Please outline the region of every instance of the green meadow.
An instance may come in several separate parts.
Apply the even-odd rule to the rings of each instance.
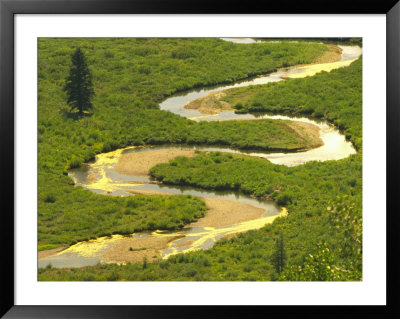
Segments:
[[[96,154],[132,145],[186,144],[219,145],[240,149],[257,150],[277,149],[290,151],[310,148],[315,142],[310,136],[296,134],[288,121],[265,120],[198,123],[159,109],[158,104],[167,97],[186,90],[230,82],[273,71],[280,67],[311,63],[327,50],[325,45],[315,42],[246,44],[242,45],[215,39],[158,39],[152,38],[126,39],[60,39],[40,38],[38,42],[38,109],[38,250],[70,245],[79,241],[115,234],[129,234],[137,231],[159,229],[176,230],[206,214],[207,208],[201,199],[191,196],[146,196],[114,197],[95,194],[73,184],[67,170],[94,159]],[[312,77],[232,90],[223,98],[241,113],[247,112],[298,115],[325,120],[337,126],[354,145],[359,153],[338,161],[312,162],[294,167],[275,165],[264,159],[217,152],[198,152],[194,158],[179,157],[151,168],[151,176],[165,184],[193,186],[211,190],[234,190],[259,198],[272,200],[288,209],[290,215],[260,229],[219,241],[211,249],[171,256],[168,260],[124,265],[104,264],[91,267],[64,269],[47,268],[38,270],[39,280],[257,280],[362,280],[361,218],[362,186],[362,59],[348,67],[318,74]],[[69,112],[63,87],[70,65],[70,56],[78,46],[84,50],[92,74],[95,93],[93,111],[82,116]],[[285,268],[280,272],[276,266],[277,242],[283,241],[285,249]]]

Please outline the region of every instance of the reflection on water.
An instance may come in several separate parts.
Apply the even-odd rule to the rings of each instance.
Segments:
[[[242,44],[258,43],[262,43],[264,41],[260,40],[257,40],[253,38],[221,38],[222,40],[235,43]],[[273,42],[279,43],[279,41],[275,41]],[[273,41],[269,41],[267,42],[271,42]]]
[[[228,235],[247,231],[260,228],[267,224],[272,222],[275,218],[288,216],[285,208],[283,208],[280,213],[273,216],[264,216],[260,218],[232,225],[219,227],[198,227],[189,231],[184,231],[179,234],[185,236],[181,239],[171,241],[167,249],[162,250],[162,257],[165,259],[172,255],[179,253],[211,248],[217,240]],[[168,236],[168,234],[159,233],[158,236]]]
[[[154,151],[162,149],[182,149],[181,147],[173,146],[156,146],[154,147],[129,147],[110,152],[97,155],[95,163],[85,164],[80,168],[70,170],[69,176],[73,178],[76,186],[81,186],[94,192],[102,194],[107,194],[117,196],[130,196],[129,191],[136,190],[153,191],[165,193],[171,195],[187,195],[236,201],[265,209],[268,212],[275,214],[278,212],[274,203],[272,202],[249,197],[239,192],[229,191],[208,191],[203,189],[186,186],[179,186],[158,184],[153,182],[150,177],[126,175],[119,173],[114,169],[121,155],[136,152],[143,152]],[[207,151],[217,151],[235,153],[240,151],[215,147],[188,147],[184,149],[192,148]],[[87,176],[94,176],[92,179]]]
[[[287,211],[284,207],[280,210],[272,203],[271,210],[266,212],[262,217],[227,226],[215,227],[192,227],[188,224],[183,230],[168,232],[164,231],[144,232],[130,235],[130,236],[115,235],[100,238],[78,243],[65,250],[60,252],[53,256],[39,260],[38,267],[45,267],[49,264],[57,268],[74,267],[93,266],[100,262],[114,262],[106,257],[106,253],[110,250],[114,248],[118,242],[135,238],[145,238],[149,239],[166,238],[172,238],[161,251],[161,258],[166,259],[171,256],[179,253],[195,251],[201,249],[207,249],[212,247],[216,241],[228,235],[234,234],[260,228],[269,223],[272,223],[276,217],[287,217]]]
[[[236,192],[213,192],[195,188],[164,185],[153,183],[149,177],[139,176],[130,176],[118,173],[114,168],[122,154],[129,152],[142,152],[165,148],[180,148],[175,146],[144,147],[130,147],[97,155],[94,163],[86,164],[78,169],[71,170],[69,174],[74,180],[76,184],[97,193],[124,196],[131,195],[128,190],[140,190],[161,192],[167,194],[182,194],[198,196],[206,198],[218,198],[240,202],[264,209],[264,214],[259,218],[227,226],[217,227],[190,227],[190,223],[180,231],[168,232],[163,231],[145,232],[128,236],[115,235],[78,243],[55,255],[38,261],[38,267],[44,267],[50,263],[54,267],[78,267],[95,265],[99,262],[114,262],[104,257],[105,253],[114,247],[118,243],[125,240],[135,238],[148,238],[153,239],[171,237],[171,241],[161,251],[161,257],[165,259],[174,254],[212,247],[217,240],[225,236],[254,229],[258,229],[271,222],[276,218],[286,216],[287,212],[285,208],[280,209],[273,202],[255,199]],[[309,76],[324,70],[327,71],[348,65],[360,56],[362,48],[356,47],[342,46],[342,59],[338,62],[282,69],[268,75],[254,78],[250,80],[230,85],[194,91],[178,96],[171,97],[160,104],[160,108],[197,121],[204,120],[208,121],[219,120],[250,119],[262,118],[275,119],[282,119],[312,123],[320,128],[320,136],[325,145],[305,152],[293,153],[269,153],[240,151],[227,148],[193,146],[189,148],[207,151],[216,151],[246,154],[246,155],[265,158],[274,163],[290,166],[299,165],[312,160],[324,161],[341,159],[355,153],[354,147],[337,130],[326,122],[318,122],[303,118],[294,118],[285,116],[269,115],[236,114],[231,111],[222,111],[218,114],[212,115],[205,115],[195,110],[185,109],[184,106],[190,101],[204,96],[211,92],[237,87],[280,81],[284,78]],[[262,41],[246,38],[222,38],[237,43],[253,43]]]
[[[254,85],[264,84],[274,82],[281,81],[285,78],[289,78],[296,77],[296,78],[309,76],[321,71],[330,71],[342,67],[347,66],[357,59],[362,54],[362,49],[357,46],[339,46],[342,50],[342,57],[340,61],[336,62],[310,65],[294,67],[284,68],[270,74],[256,77],[250,80],[223,86],[199,90],[195,90],[187,93],[174,96],[167,99],[160,104],[160,109],[172,112],[181,116],[196,120],[203,120],[208,121],[242,119],[251,119],[256,117],[251,114],[236,114],[231,111],[222,111],[218,114],[209,115],[205,115],[194,109],[185,109],[184,106],[191,101],[205,96],[209,93],[228,89]]]
[[[71,170],[69,174],[75,181],[75,185],[83,187],[97,193],[119,196],[130,196],[129,190],[137,190],[154,191],[172,195],[180,194],[197,196],[205,198],[215,198],[234,201],[262,208],[264,212],[261,217],[231,225],[218,227],[191,227],[190,223],[183,230],[170,232],[159,231],[138,233],[128,236],[114,235],[110,237],[104,237],[79,243],[50,257],[39,260],[39,267],[44,267],[50,264],[54,267],[60,268],[65,267],[78,267],[95,265],[100,262],[113,262],[104,255],[120,241],[127,240],[131,237],[156,239],[166,237],[171,237],[171,241],[161,250],[161,257],[165,259],[172,255],[182,252],[188,252],[212,247],[217,240],[225,236],[263,227],[278,217],[287,216],[287,210],[279,208],[274,202],[252,198],[238,192],[226,191],[208,191],[191,187],[185,187],[157,184],[151,183],[150,177],[125,175],[116,172],[114,168],[120,157],[124,154],[132,152],[142,152],[179,147],[163,146],[157,147],[131,147],[97,155],[94,163],[86,164],[80,168]],[[222,150],[224,149],[206,147],[207,150]],[[134,183],[139,181],[142,183]]]

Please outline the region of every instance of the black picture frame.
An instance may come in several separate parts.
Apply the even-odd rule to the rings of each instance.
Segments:
[[[397,167],[400,160],[399,155],[398,138],[400,134],[399,116],[400,94],[400,65],[399,61],[400,51],[400,4],[396,1],[357,0],[349,1],[342,0],[310,1],[251,2],[233,4],[206,0],[198,3],[187,1],[139,0],[133,1],[119,0],[0,0],[0,64],[0,121],[1,179],[6,186],[2,192],[1,221],[3,228],[1,234],[2,250],[1,273],[1,305],[0,314],[6,318],[125,318],[179,317],[188,316],[192,317],[227,316],[229,311],[239,316],[247,316],[249,311],[254,311],[256,307],[223,307],[181,306],[177,307],[163,306],[29,306],[15,305],[14,298],[14,190],[15,184],[14,177],[15,171],[14,160],[14,14],[147,14],[228,14],[241,13],[252,14],[256,13],[269,14],[385,14],[387,21],[386,37],[387,41],[387,128],[386,153],[387,181],[387,305],[374,307],[366,306],[350,307],[346,306],[312,307],[297,306],[285,307],[269,307],[267,315],[319,315],[320,311],[330,315],[345,317],[352,317],[367,314],[381,318],[399,317],[398,296],[395,292],[399,282],[399,277],[395,272],[396,243],[399,243],[399,236],[396,230],[398,206],[395,201],[398,193],[396,185],[399,176]]]

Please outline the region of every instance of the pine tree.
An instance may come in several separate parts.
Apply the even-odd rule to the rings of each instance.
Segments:
[[[272,255],[272,259],[271,261],[277,273],[280,274],[285,266],[287,255],[286,257],[286,252],[284,246],[284,244],[283,235],[281,231],[280,236],[275,242],[275,247],[274,251]]]
[[[91,99],[94,95],[94,91],[92,83],[92,78],[91,73],[86,62],[86,58],[82,50],[78,47],[75,52],[71,57],[72,61],[72,65],[70,69],[70,75],[67,77],[64,89],[68,96],[67,102],[71,107],[71,111],[77,109],[79,114],[83,114],[83,111],[89,110],[93,108],[91,101]]]

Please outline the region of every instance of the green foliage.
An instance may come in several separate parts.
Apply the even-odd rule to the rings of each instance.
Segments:
[[[44,202],[49,203],[54,203],[56,200],[56,195],[52,193],[48,193],[50,194],[46,194],[44,200]]]
[[[355,198],[344,195],[331,201],[327,209],[327,212],[330,223],[335,230],[335,234],[340,240],[337,247],[338,254],[346,262],[345,267],[353,269],[361,278],[362,268],[362,215],[361,202],[353,199]]]
[[[315,146],[315,137],[308,133],[296,131],[296,124],[286,120],[271,120],[268,119],[264,120],[241,121],[201,122],[195,125],[191,125],[187,137],[184,141],[189,144],[202,144],[227,146],[239,149],[250,150],[275,151],[296,151],[313,147]]]
[[[268,121],[260,121],[258,129],[264,130],[261,135],[245,124],[198,124],[167,112],[160,112],[155,106],[165,97],[182,90],[232,81],[273,70],[286,64],[310,63],[326,49],[320,44],[295,43],[238,45],[215,39],[76,39],[39,39],[39,116],[38,127],[39,149],[39,175],[38,228],[40,245],[64,245],[87,238],[154,228],[175,229],[204,215],[205,205],[201,200],[182,196],[137,196],[130,198],[116,198],[98,195],[74,186],[66,171],[71,166],[91,159],[98,153],[130,145],[173,143],[224,143],[238,147],[271,147],[271,139],[261,137],[277,128],[280,136],[274,143],[300,143],[284,133],[282,127],[268,127]],[[244,113],[260,106],[260,111],[307,115],[311,117],[323,117],[336,124],[359,149],[359,153],[339,161],[313,162],[296,167],[275,165],[263,159],[215,152],[199,152],[195,158],[176,158],[168,164],[159,164],[151,170],[152,175],[167,184],[190,185],[210,189],[237,190],[255,197],[273,199],[287,206],[290,215],[260,229],[218,241],[212,249],[171,256],[168,260],[124,265],[107,264],[75,269],[38,269],[39,280],[142,280],[194,280],[199,281],[274,280],[277,273],[272,262],[277,243],[274,239],[283,234],[288,267],[281,273],[284,277],[294,267],[292,278],[309,278],[299,273],[318,274],[313,280],[361,280],[360,227],[350,225],[361,223],[362,158],[361,105],[361,60],[349,67],[304,79],[292,80],[266,86],[248,101],[240,101]],[[92,69],[96,95],[93,100],[97,110],[92,115],[75,119],[65,112],[65,96],[61,86],[67,74],[68,57],[75,46],[84,48]],[[56,193],[56,202],[46,201],[46,195]],[[344,196],[343,203],[334,205],[331,199]],[[345,211],[347,205],[354,205],[355,210]],[[345,229],[335,227],[341,223],[348,224]],[[317,241],[327,245],[315,248]],[[332,276],[326,265],[335,269]]]
[[[82,162],[93,160],[96,154],[131,145],[178,143],[198,143],[204,141],[204,132],[199,130],[200,125],[171,113],[158,110],[157,103],[174,93],[196,87],[228,82],[271,71],[281,66],[284,59],[260,54],[267,49],[272,53],[284,50],[290,57],[289,62],[294,65],[300,60],[312,61],[326,50],[325,46],[318,44],[299,43],[295,45],[285,43],[244,46],[215,39],[197,38],[193,39],[115,38],[39,38],[38,44],[38,228],[40,245],[52,244],[67,245],[76,241],[111,233],[126,233],[130,231],[159,228],[174,229],[200,217],[206,208],[196,200],[184,198],[170,200],[175,203],[170,207],[158,197],[151,197],[138,203],[138,209],[133,210],[135,214],[125,214],[126,199],[105,197],[74,187],[73,182],[67,175],[68,169],[79,167]],[[90,65],[95,95],[91,96],[97,112],[78,117],[70,113],[66,101],[69,95],[62,89],[69,74],[72,81],[79,68],[89,71],[86,65]],[[267,123],[262,133],[258,134],[247,125],[236,128],[220,123],[202,127],[212,133],[206,143],[214,143],[220,140],[224,143],[233,144],[240,134],[239,130],[248,126],[246,133],[256,138],[253,146],[267,145],[266,140],[260,141],[269,128]],[[287,136],[282,138],[303,146],[306,142],[292,140]],[[218,136],[216,131],[221,130],[233,136]],[[83,63],[71,63],[71,55],[77,55],[76,60]],[[81,48],[78,55],[74,48]],[[158,209],[149,209],[157,204]]]
[[[286,194],[281,194],[275,199],[277,200],[277,204],[281,206],[286,206],[292,202],[292,199],[290,195]]]
[[[307,256],[303,265],[287,267],[280,277],[280,280],[299,281],[358,281],[362,279],[362,220],[360,203],[347,195],[343,195],[330,202],[331,206],[328,206],[327,212],[331,225],[335,230],[336,235],[340,240],[337,245],[337,252],[344,262],[340,265],[335,264],[335,259],[333,253],[328,247],[326,243],[320,243],[317,247],[315,254]]]
[[[68,193],[58,199],[55,203],[39,202],[39,214],[40,222],[38,230],[38,238],[40,245],[67,245],[92,238],[117,234],[130,234],[138,231],[159,229],[174,230],[181,228],[187,223],[195,221],[206,213],[206,207],[203,201],[198,198],[184,195],[174,196],[135,196],[122,198],[96,195],[87,190],[80,190]],[[69,209],[62,210],[65,206]]]
[[[346,45],[355,45],[362,46],[362,38],[345,38],[339,37],[319,38],[314,37],[312,38],[275,38],[275,40],[281,40],[288,41],[286,40],[302,41],[300,40],[309,41],[314,41],[319,42],[323,41],[325,43],[330,43]],[[267,40],[272,40],[269,38],[265,38]],[[262,39],[264,39],[263,38],[259,38]]]
[[[264,112],[284,114],[299,116],[300,115],[324,119],[332,123],[340,129],[345,135],[348,140],[351,140],[357,149],[361,151],[362,145],[362,58],[360,58],[348,67],[342,68],[328,72],[321,72],[311,77],[296,79],[291,79],[283,82],[271,83],[265,85],[261,85],[229,90],[229,94],[222,99],[235,105],[240,105],[237,111],[241,113],[252,112]]]
[[[67,103],[71,106],[71,110],[77,109],[80,114],[82,114],[84,110],[86,111],[93,108],[91,101],[92,96],[94,95],[94,91],[92,83],[92,78],[91,73],[88,67],[85,56],[83,52],[79,46],[71,57],[72,63],[69,76],[67,77],[64,89],[68,93],[68,98]]]
[[[48,250],[53,249],[58,247],[57,243],[56,245],[52,245],[50,244],[48,245],[39,245],[38,247],[38,251]]]
[[[350,272],[350,271],[334,265],[334,258],[332,253],[325,243],[318,244],[316,252],[307,256],[303,266],[289,266],[280,276],[279,280],[284,281],[343,281],[362,280],[359,276],[354,277],[354,272]]]
[[[82,159],[78,158],[74,155],[72,155],[72,157],[70,161],[69,168],[71,168],[71,169],[80,167],[82,162]]]
[[[283,233],[281,232],[279,237],[276,240],[274,249],[273,253],[271,257],[271,262],[273,266],[274,266],[277,273],[280,274],[284,268],[286,263],[287,257],[287,255],[285,250],[284,245]]]

